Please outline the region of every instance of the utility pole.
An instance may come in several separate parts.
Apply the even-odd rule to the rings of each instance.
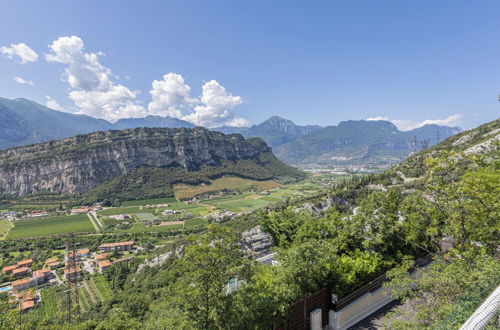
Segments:
[[[66,267],[65,269],[67,274],[68,288],[66,292],[67,296],[67,309],[68,323],[72,322],[72,318],[78,319],[80,315],[80,309],[79,298],[78,285],[79,269],[77,261],[77,253],[75,241],[75,234],[71,233],[67,235],[67,246],[66,250],[67,256]]]
[[[422,149],[424,149],[428,148],[430,140],[431,139],[427,139],[420,141],[420,142]]]

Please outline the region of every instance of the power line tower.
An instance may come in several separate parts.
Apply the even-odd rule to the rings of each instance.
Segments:
[[[73,319],[77,320],[80,316],[80,306],[79,299],[78,282],[80,275],[81,271],[77,261],[78,256],[75,241],[75,234],[73,233],[67,234],[66,263],[65,271],[64,271],[67,281],[68,285],[68,289],[66,291],[67,307],[67,311],[68,323],[72,322]]]
[[[414,134],[411,138],[410,142],[411,152],[412,153],[416,153],[417,151],[417,138]]]

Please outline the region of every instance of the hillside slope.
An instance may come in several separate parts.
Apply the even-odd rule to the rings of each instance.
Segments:
[[[107,130],[113,128],[112,124],[104,120],[83,115],[79,115],[52,110],[35,102],[24,99],[19,99],[11,100],[0,98],[0,149],[4,149],[12,147],[42,142],[52,140],[64,138],[78,134],[83,134],[103,130]],[[16,133],[13,136],[13,129]]]
[[[82,193],[116,178],[113,182],[115,190],[131,191],[139,190],[138,186],[150,184],[156,187],[168,186],[175,182],[204,182],[210,178],[229,174],[258,179],[268,179],[282,177],[302,177],[301,172],[284,164],[275,158],[270,149],[260,138],[245,139],[240,135],[226,135],[201,128],[190,129],[182,128],[139,128],[121,131],[105,131],[75,136],[70,138],[0,151],[0,193],[22,196],[44,191],[60,193]],[[134,171],[140,169],[156,175],[138,175]],[[149,181],[148,176],[154,181]]]

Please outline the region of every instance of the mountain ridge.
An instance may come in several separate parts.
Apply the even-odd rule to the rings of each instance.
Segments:
[[[351,164],[364,164],[387,165],[400,161],[413,152],[426,146],[432,146],[437,142],[461,131],[461,128],[435,125],[427,125],[408,131],[401,131],[389,121],[378,121],[356,120],[343,121],[336,125],[323,127],[316,125],[296,125],[293,121],[277,116],[272,116],[261,123],[247,127],[236,127],[226,126],[210,128],[211,131],[219,131],[225,134],[240,134],[247,138],[260,137],[272,148],[280,159],[288,163],[302,166],[310,164],[333,166]],[[53,110],[26,99],[19,98],[14,100],[0,98],[0,150],[13,147],[61,139],[80,134],[117,129],[127,129],[141,127],[178,127],[193,128],[196,126],[181,119],[151,115],[143,118],[123,118],[112,124],[103,119]]]
[[[41,192],[49,192],[63,194],[83,193],[97,187],[101,184],[130,173],[139,168],[158,168],[164,171],[156,171],[154,179],[161,177],[162,184],[167,186],[177,182],[207,182],[210,178],[225,175],[234,175],[258,179],[276,179],[280,177],[303,177],[301,172],[286,165],[274,157],[271,150],[261,138],[244,139],[240,134],[226,135],[199,127],[197,128],[138,128],[123,130],[100,131],[63,139],[9,149],[0,151],[0,194],[24,196]],[[138,186],[146,182],[134,181],[129,183]]]

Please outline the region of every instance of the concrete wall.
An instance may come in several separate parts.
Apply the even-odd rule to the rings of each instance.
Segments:
[[[336,312],[333,310],[329,310],[329,329],[336,330],[344,330],[355,324],[389,303],[394,300],[390,295],[387,288],[383,287],[375,291],[364,295],[347,306]]]

